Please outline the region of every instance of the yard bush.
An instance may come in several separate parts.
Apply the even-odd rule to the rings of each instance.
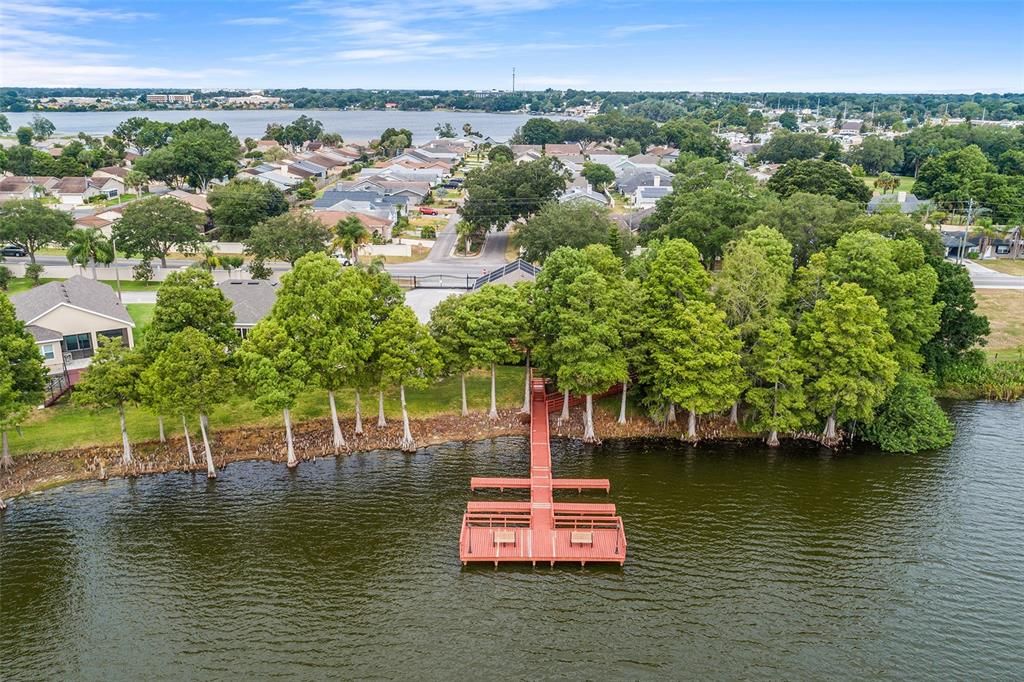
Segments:
[[[44,270],[43,266],[37,263],[32,263],[25,267],[25,277],[31,281],[33,286],[38,285]]]

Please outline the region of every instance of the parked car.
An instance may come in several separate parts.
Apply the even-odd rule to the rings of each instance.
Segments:
[[[460,189],[462,184],[449,181],[441,186],[446,189]]]
[[[10,244],[2,248],[0,251],[4,257],[26,257],[28,254],[25,248],[19,245]]]
[[[434,216],[438,215],[438,210],[435,208],[424,206],[420,206],[418,210],[423,215],[427,215]]]
[[[351,266],[352,262],[348,257],[344,256],[339,256],[338,259],[339,263],[344,267]]]
[[[451,178],[447,181],[458,186],[463,184],[465,180],[466,179],[459,177],[455,177],[457,178]]]

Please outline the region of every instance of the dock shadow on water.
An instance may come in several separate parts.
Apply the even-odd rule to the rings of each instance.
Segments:
[[[303,463],[295,475],[271,462],[232,463],[213,484],[187,473],[74,484],[18,499],[0,519],[0,669],[5,679],[458,678],[814,678],[913,677],[1012,679],[1024,671],[1024,457],[1024,404],[977,403],[953,405],[959,437],[947,450],[916,456],[893,456],[863,449],[830,455],[814,448],[769,450],[747,444],[686,447],[673,440],[608,442],[598,448],[558,439],[552,445],[553,465],[562,476],[611,479],[613,499],[627,525],[629,552],[625,566],[461,566],[457,542],[471,476],[507,476],[528,470],[527,439],[516,437],[434,446],[410,455],[381,451]],[[565,494],[564,498],[603,502],[605,493]],[[509,491],[499,497],[518,500],[524,492]]]

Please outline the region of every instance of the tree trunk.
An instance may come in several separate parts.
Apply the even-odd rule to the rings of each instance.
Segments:
[[[161,443],[166,443],[166,439],[165,432],[164,423],[162,415],[158,415],[159,441]]]
[[[666,423],[671,424],[675,424],[677,420],[676,412],[676,408],[674,403],[670,403],[667,414],[666,419]]]
[[[628,385],[628,380],[624,380],[622,383],[622,391],[620,403],[620,410],[617,422],[619,424],[626,424],[627,391]]]
[[[166,253],[161,253],[160,257],[161,267],[165,269],[167,268],[167,262]]]
[[[586,394],[585,427],[584,431],[583,442],[588,443],[595,443],[599,442],[595,434],[593,419],[593,408],[592,393]]]
[[[563,394],[563,403],[561,412],[556,423],[561,424],[569,419],[570,413],[570,391],[566,390]]]
[[[526,354],[526,377],[522,383],[522,408],[519,412],[525,415],[529,415],[529,352],[527,349]]]
[[[362,435],[364,434],[361,416],[361,399],[360,392],[357,388],[355,391],[355,429],[354,431],[355,435]]]
[[[96,261],[94,257],[90,259],[91,261],[91,265],[92,277],[94,280],[98,280],[96,265]]]
[[[691,408],[688,412],[688,438],[692,440],[696,440],[696,415],[695,411]]]
[[[496,406],[496,364],[492,362],[491,369],[490,403],[489,418],[494,419],[498,417]]]
[[[834,409],[830,414],[827,420],[825,429],[823,434],[825,442],[833,442],[836,438],[836,413]]]
[[[30,264],[35,264],[36,262],[35,253],[35,249],[31,249],[28,254],[30,259]]]
[[[403,422],[403,437],[400,443],[401,450],[408,452],[413,452],[417,449],[412,437],[407,409],[404,388],[404,384],[400,384],[400,398]]]
[[[3,429],[0,433],[0,439],[2,439],[2,457],[0,457],[0,470],[9,471],[14,468],[13,460],[10,455],[7,433],[7,429]]]
[[[735,401],[732,405],[730,413],[730,424],[734,425],[738,425],[738,401]]]
[[[188,462],[190,469],[195,468],[196,464],[189,431],[187,425],[187,421],[185,416],[183,413],[182,420],[184,433],[188,455]]]
[[[334,392],[332,389],[328,394],[332,421],[333,441],[334,453],[338,454],[346,445],[339,422],[337,412]]]
[[[770,447],[779,447],[778,433],[776,429],[772,429],[765,443]]]
[[[118,405],[123,449],[122,461],[125,466],[131,465],[133,460],[131,446],[129,440],[126,424],[126,417],[123,403]]]
[[[461,388],[461,415],[465,417],[469,415],[468,407],[466,385],[466,376],[464,371],[460,376]]]
[[[290,409],[284,408],[283,413],[286,431],[287,455],[287,468],[294,468],[299,464],[294,452],[290,413]]]
[[[378,421],[377,426],[380,428],[386,427],[387,423],[385,418],[384,407],[384,397],[383,390],[378,390]]]
[[[199,417],[201,432],[203,440],[207,467],[207,471],[208,479],[213,479],[217,477],[216,469],[213,461],[212,452],[209,440],[208,429],[208,421],[207,417],[204,413],[200,412]]]

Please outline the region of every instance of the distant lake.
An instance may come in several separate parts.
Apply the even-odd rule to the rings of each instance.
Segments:
[[[529,115],[468,112],[448,112],[305,110],[288,110],[171,110],[149,111],[53,112],[38,112],[55,124],[57,136],[73,136],[80,132],[95,135],[108,134],[121,122],[135,115],[165,122],[177,122],[196,117],[205,118],[217,123],[227,123],[235,135],[242,139],[246,137],[261,138],[268,123],[286,124],[303,114],[321,121],[327,131],[340,133],[346,141],[367,141],[377,137],[387,127],[406,128],[412,131],[415,144],[434,138],[434,126],[449,122],[460,136],[463,124],[470,123],[476,131],[499,140],[506,140],[529,119]],[[13,130],[30,123],[35,112],[7,112]]]

